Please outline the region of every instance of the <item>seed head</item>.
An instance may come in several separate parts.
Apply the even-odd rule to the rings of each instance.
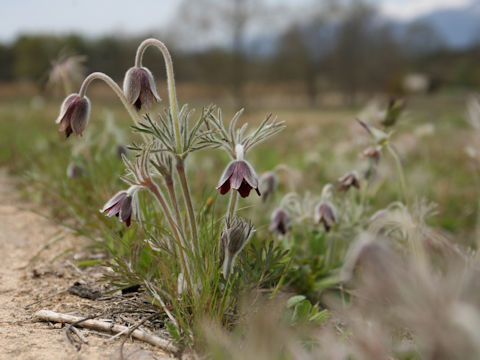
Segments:
[[[258,188],[258,179],[254,169],[246,160],[233,160],[227,167],[222,175],[217,187],[222,195],[226,194],[231,189],[237,190],[243,198],[247,197],[252,189],[254,189],[260,197],[261,194]]]
[[[152,73],[146,67],[132,67],[127,72],[124,79],[123,90],[128,102],[132,105],[134,105],[137,110],[140,110],[143,105],[148,109],[153,105],[153,101],[160,102],[161,98],[158,95]]]
[[[333,204],[327,201],[318,204],[315,208],[314,213],[314,219],[315,223],[319,224],[323,224],[325,231],[329,232],[333,224],[337,222],[336,210]]]
[[[70,94],[64,101],[61,106],[60,112],[56,122],[59,126],[59,131],[65,132],[67,138],[73,133],[81,136],[88,123],[90,112],[90,102],[87,97],[82,97],[77,94]]]

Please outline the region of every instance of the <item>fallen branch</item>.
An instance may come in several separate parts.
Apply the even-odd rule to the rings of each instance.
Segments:
[[[76,316],[58,313],[50,310],[40,310],[35,313],[35,317],[45,321],[64,323],[70,324],[77,323],[77,326],[106,332],[117,333],[129,331],[128,327],[102,321],[89,319],[79,322],[82,318]],[[134,330],[130,335],[134,338],[158,347],[171,353],[178,353],[179,349],[169,341],[159,337],[144,332],[140,330]]]

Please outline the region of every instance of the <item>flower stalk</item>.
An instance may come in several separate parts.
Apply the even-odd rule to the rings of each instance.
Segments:
[[[115,93],[121,101],[130,116],[136,125],[140,124],[140,120],[138,115],[132,106],[128,101],[125,96],[122,90],[116,82],[106,74],[99,72],[94,72],[85,78],[82,84],[79,92],[79,96],[84,97],[89,86],[94,80],[101,80],[105,82]]]
[[[138,47],[135,59],[135,67],[142,67],[143,56],[146,49],[151,46],[157,47],[161,52],[164,58],[166,69],[169,100],[171,115],[174,123],[175,139],[176,137],[177,154],[181,154],[182,150],[182,147],[180,135],[180,127],[178,113],[178,108],[174,75],[172,59],[170,53],[164,43],[156,39],[151,38],[143,41]]]
[[[190,191],[185,171],[184,161],[177,159],[176,167],[184,197],[185,205],[187,211],[191,233],[195,247],[193,245],[194,253],[201,256],[201,250],[198,236],[196,219],[191,197]]]
[[[152,193],[159,203],[163,210],[166,216],[175,239],[176,240],[182,267],[182,271],[185,273],[188,285],[191,290],[192,286],[189,269],[187,265],[187,262],[185,257],[184,248],[182,244],[182,240],[178,230],[178,227],[173,218],[171,214],[171,211],[162,193],[157,185],[151,180],[147,186],[148,190]]]

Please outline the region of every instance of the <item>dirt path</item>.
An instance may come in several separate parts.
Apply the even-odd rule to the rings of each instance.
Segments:
[[[50,324],[34,321],[33,314],[38,310],[43,308],[65,313],[74,311],[80,307],[88,306],[88,301],[66,293],[55,296],[25,309],[25,306],[54,293],[65,289],[78,279],[84,277],[78,269],[69,261],[52,261],[58,254],[77,245],[79,241],[66,230],[41,216],[24,209],[9,178],[0,171],[0,253],[2,257],[0,264],[0,359],[33,359],[37,360],[74,359],[118,359],[119,340],[109,341],[107,337],[101,337],[82,330],[89,342],[78,352],[66,342],[63,329],[57,324]],[[168,358],[164,353],[145,344],[129,343],[124,347],[129,359],[163,359]]]

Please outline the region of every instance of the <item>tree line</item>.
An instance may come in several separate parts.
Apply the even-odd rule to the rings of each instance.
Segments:
[[[201,48],[190,48],[182,46],[183,40],[178,36],[152,34],[166,39],[174,57],[178,81],[216,84],[230,87],[232,93],[239,102],[243,102],[245,83],[283,84],[294,83],[300,84],[305,96],[315,104],[324,92],[335,91],[342,94],[346,102],[354,103],[359,93],[384,93],[397,94],[402,92],[402,79],[409,73],[424,73],[432,79],[433,88],[440,86],[479,87],[480,83],[480,71],[475,61],[480,54],[480,45],[474,44],[469,49],[453,50],[446,47],[441,37],[430,26],[414,22],[400,33],[395,25],[381,18],[375,8],[362,2],[355,1],[341,8],[336,2],[329,2],[308,18],[292,22],[288,27],[269,39],[250,39],[247,33],[249,24],[255,21],[256,12],[248,9],[257,3],[247,0],[231,0],[222,10],[223,16],[207,13],[210,18],[192,18],[188,23],[188,30],[183,36],[199,35],[202,31],[225,31],[231,35],[229,44],[221,46],[205,46]],[[65,35],[23,35],[10,44],[0,45],[0,82],[29,81],[44,87],[53,61],[61,56],[74,55],[85,55],[85,66],[87,71],[106,71],[116,80],[121,81],[126,70],[131,67],[136,47],[143,36],[129,38],[112,36],[90,39],[77,34]],[[156,73],[163,71],[159,62],[147,59],[144,63]],[[205,24],[206,20],[211,25],[208,30],[197,24]],[[219,0],[198,0],[212,2]],[[217,19],[222,19],[221,25]]]

